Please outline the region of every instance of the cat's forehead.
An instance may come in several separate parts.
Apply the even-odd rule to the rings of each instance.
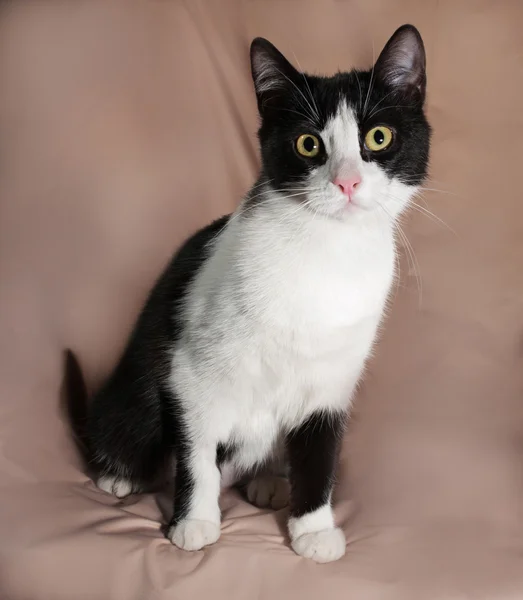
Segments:
[[[313,77],[309,76],[303,82],[310,92],[319,110],[322,120],[321,126],[326,125],[327,121],[333,118],[346,108],[352,109],[353,113],[357,116],[366,100],[368,92],[375,94],[374,90],[369,88],[369,73],[363,72],[351,71],[337,74],[331,77]]]

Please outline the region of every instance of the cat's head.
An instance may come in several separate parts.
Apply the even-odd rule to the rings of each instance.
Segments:
[[[426,176],[429,150],[430,128],[423,111],[426,83],[424,46],[419,32],[412,25],[404,25],[397,30],[388,42],[371,70],[339,73],[331,77],[310,76],[295,69],[273,45],[261,38],[256,38],[251,44],[251,64],[261,121],[259,133],[264,177],[272,189],[277,190],[291,202],[302,202],[315,213],[341,220],[351,220],[371,214],[380,214],[385,218],[393,220],[402,212]]]

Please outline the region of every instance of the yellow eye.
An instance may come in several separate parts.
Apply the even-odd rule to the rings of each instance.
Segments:
[[[383,150],[390,146],[393,138],[392,130],[385,126],[378,126],[369,130],[365,136],[365,147],[372,152],[378,152]]]
[[[296,141],[296,146],[297,152],[303,156],[311,158],[317,156],[320,150],[320,144],[319,139],[315,136],[311,134],[302,134]]]

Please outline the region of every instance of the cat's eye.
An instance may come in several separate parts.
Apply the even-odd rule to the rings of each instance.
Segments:
[[[365,136],[365,147],[372,152],[378,152],[384,150],[389,147],[393,139],[393,133],[391,129],[385,126],[376,126],[369,130]]]
[[[315,136],[311,134],[301,134],[296,141],[296,149],[299,154],[306,157],[311,158],[317,156],[320,150],[320,144],[319,139]]]

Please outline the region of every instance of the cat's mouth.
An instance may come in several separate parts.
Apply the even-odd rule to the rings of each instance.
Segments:
[[[344,214],[353,214],[362,211],[368,212],[372,211],[372,207],[365,204],[361,197],[357,195],[353,195],[349,198],[346,197],[346,195],[337,196],[336,201],[340,206],[340,212]]]
[[[372,212],[372,207],[366,205],[357,199],[351,199],[350,203],[344,197],[341,201],[338,196],[325,200],[310,198],[306,198],[303,204],[305,209],[309,211],[312,215],[316,217],[320,215],[328,219],[339,221],[344,221],[349,220],[359,214],[361,215]]]
[[[366,205],[364,201],[357,194],[353,194],[349,199],[345,194],[331,186],[324,188],[319,187],[313,188],[307,186],[302,189],[298,189],[294,188],[293,190],[283,189],[275,190],[279,196],[283,199],[300,205],[301,209],[305,210],[315,217],[321,216],[325,218],[342,221],[358,214],[372,213],[373,207]]]

